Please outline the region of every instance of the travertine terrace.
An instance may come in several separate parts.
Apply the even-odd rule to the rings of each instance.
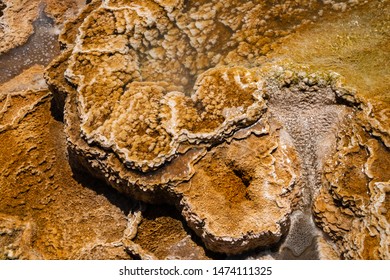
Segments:
[[[390,57],[389,51],[384,47],[389,41],[390,27],[386,21],[387,14],[377,11],[390,11],[390,2],[370,3],[359,1],[266,1],[94,0],[90,1],[69,1],[61,8],[52,1],[31,1],[23,8],[28,10],[23,38],[12,38],[12,10],[24,1],[11,1],[3,6],[1,20],[9,25],[0,34],[8,43],[1,46],[10,60],[34,29],[33,20],[42,16],[54,18],[46,23],[61,31],[58,38],[61,53],[43,70],[43,66],[34,66],[0,86],[0,139],[15,144],[1,161],[1,191],[6,194],[0,201],[0,258],[85,259],[199,259],[222,258],[233,255],[238,258],[311,259],[389,259],[390,143],[388,86],[379,84],[379,80],[387,81],[386,70],[373,72],[376,56]],[[57,227],[54,220],[64,223],[77,216],[80,221]],[[342,29],[349,24],[354,25],[348,38]],[[361,77],[364,66],[367,81]],[[368,51],[370,44],[377,46]]]

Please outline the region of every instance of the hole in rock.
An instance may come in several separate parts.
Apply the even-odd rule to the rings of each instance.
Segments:
[[[233,169],[234,174],[239,178],[240,178],[242,182],[245,186],[245,187],[249,187],[250,183],[252,179],[249,175],[244,172],[243,170]]]
[[[3,11],[6,7],[6,4],[1,0],[0,1],[0,17],[3,16]]]

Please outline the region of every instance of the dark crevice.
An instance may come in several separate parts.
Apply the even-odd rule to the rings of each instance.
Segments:
[[[84,187],[94,191],[97,195],[101,195],[105,197],[111,204],[116,206],[127,216],[133,208],[138,202],[121,193],[115,189],[109,186],[103,181],[93,177],[88,173],[84,171],[84,167],[78,166],[76,160],[69,159],[73,163],[70,164],[73,174],[73,178],[80,184]]]
[[[3,11],[6,7],[6,4],[2,2],[4,1],[0,0],[0,17],[3,16]]]
[[[344,98],[340,97],[336,95],[335,98],[337,104],[346,106],[347,107],[355,108],[359,108],[360,103],[357,101],[355,102],[347,100]]]
[[[125,247],[125,252],[130,256],[132,260],[142,260],[142,257],[137,253],[131,250],[127,247]]]
[[[243,183],[246,186],[244,187],[249,187],[252,179],[249,175],[245,174],[246,173],[242,170],[237,169],[233,169],[234,174],[239,178],[240,178]]]
[[[176,220],[180,221],[184,230],[185,230],[186,234],[190,236],[192,241],[199,247],[203,248],[205,254],[207,258],[219,260],[226,259],[226,255],[221,253],[214,252],[207,249],[204,243],[199,236],[195,234],[193,230],[188,226],[185,220],[179,213],[174,206],[168,204],[156,205],[149,204],[145,204],[146,206],[144,211],[142,211],[142,215],[143,219],[152,220],[156,220],[160,217],[166,216]],[[132,254],[131,257],[135,257]]]
[[[64,116],[63,112],[64,106],[61,106],[57,100],[56,101],[55,94],[51,100],[51,104],[50,109],[51,114],[55,120],[62,122],[64,122]],[[51,92],[53,92],[52,89]]]

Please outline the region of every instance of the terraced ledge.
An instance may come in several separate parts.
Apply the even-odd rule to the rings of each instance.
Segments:
[[[367,134],[367,140],[361,140],[361,133],[356,137],[372,154],[379,149],[383,150],[381,160],[386,160],[388,130],[385,124],[363,99],[357,98],[354,90],[345,87],[335,72],[314,72],[304,67],[281,62],[277,65],[259,65],[257,59],[261,43],[255,40],[261,32],[259,17],[240,18],[251,10],[267,11],[267,7],[259,2],[246,5],[229,1],[225,4],[184,1],[106,1],[91,2],[76,20],[68,23],[60,39],[66,50],[46,71],[46,80],[54,94],[58,109],[63,112],[70,162],[74,169],[84,169],[94,176],[106,181],[109,185],[136,199],[155,204],[168,203],[176,206],[188,225],[202,240],[209,250],[229,254],[237,254],[260,247],[274,246],[288,233],[291,222],[305,224],[310,230],[305,238],[309,241],[297,244],[293,235],[285,244],[293,253],[301,254],[318,239],[312,221],[302,218],[291,220],[295,209],[307,214],[313,210],[317,224],[334,238],[339,235],[339,228],[329,228],[333,221],[322,209],[329,206],[320,203],[322,198],[338,200],[352,207],[352,221],[367,211],[378,219],[378,243],[382,244],[389,234],[381,206],[372,202],[369,211],[364,201],[376,199],[386,204],[386,180],[379,179],[369,185],[370,197],[350,196],[346,190],[351,187],[333,179],[331,175],[346,163],[329,164],[325,160],[346,152],[342,148],[348,141],[341,136],[353,127]],[[367,167],[366,174],[372,180],[377,172],[386,173],[374,157],[365,158],[357,161]],[[308,8],[300,10],[299,22],[313,11]],[[280,6],[274,12],[282,17],[288,17]],[[381,139],[375,140],[366,132],[370,131]],[[355,254],[354,248],[347,248],[348,254]],[[253,43],[244,41],[252,34]],[[334,212],[341,211],[335,202]],[[277,18],[273,13],[270,17],[271,22]],[[292,230],[291,234],[299,234],[299,230]],[[366,116],[360,114],[373,116],[365,122]],[[385,252],[374,257],[387,256]],[[287,28],[284,34],[288,34],[292,29]],[[297,223],[291,229],[300,228]]]

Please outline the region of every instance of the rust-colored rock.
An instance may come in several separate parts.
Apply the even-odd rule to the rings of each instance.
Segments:
[[[319,7],[318,2],[294,15],[298,25],[289,27],[273,25],[275,19],[293,16],[282,13],[285,8],[294,9],[294,4],[276,5],[270,11],[264,3],[198,3],[178,1],[107,1],[94,1],[86,7],[78,19],[68,23],[61,39],[68,50],[50,66],[46,75],[48,83],[54,91],[60,111],[64,106],[65,127],[72,166],[83,168],[122,192],[147,202],[174,204],[181,212],[187,223],[212,251],[235,254],[263,246],[275,245],[288,230],[292,212],[298,207],[306,208],[321,189],[320,175],[324,158],[330,155],[334,147],[340,122],[353,114],[354,109],[339,102],[350,102],[355,93],[341,85],[336,74],[307,72],[303,69],[288,69],[269,66],[257,67],[256,57],[270,49],[263,28],[273,27],[270,37],[284,36],[303,23],[303,18]],[[287,239],[294,254],[301,254],[317,237],[310,221],[307,242],[297,246],[298,239]],[[347,10],[347,4],[333,4],[333,10]],[[259,21],[260,13],[266,13],[270,23]],[[295,223],[306,223],[300,217]]]
[[[150,209],[145,215],[141,211],[138,203],[108,188],[100,182],[73,172],[68,162],[63,124],[51,117],[51,95],[43,78],[43,66],[35,66],[14,79],[0,86],[0,142],[8,144],[1,146],[0,190],[2,194],[0,198],[0,259],[130,259],[129,249],[145,244],[140,235],[153,239],[143,232],[150,232],[155,227],[147,222],[157,212],[161,217],[161,211]],[[202,247],[192,241],[191,237],[183,227],[181,221],[174,215],[169,213],[162,217],[168,230],[159,233],[171,242],[172,249],[166,248],[165,244],[156,242],[155,249],[159,252],[165,250],[165,256],[153,251],[160,258],[200,258],[205,256]],[[137,231],[141,232],[136,241]],[[195,257],[193,252],[200,252]]]
[[[190,260],[209,259],[204,249],[196,244],[191,237],[191,233],[185,225],[174,208],[166,205],[153,207],[151,206],[143,206],[139,212],[140,218],[135,237],[131,243],[127,243],[127,250],[130,255],[144,259],[181,259]]]
[[[309,75],[310,80],[294,70],[285,70],[281,68],[218,68],[206,72],[205,77],[210,73],[218,77],[222,73],[227,83],[229,76],[237,84],[241,74],[256,81],[255,87],[241,86],[244,95],[247,90],[261,93],[270,100],[269,114],[264,114],[266,101],[262,98],[258,111],[254,110],[252,114],[242,114],[240,110],[232,110],[231,122],[221,119],[211,133],[192,133],[186,128],[187,133],[180,133],[180,125],[170,126],[171,138],[178,139],[179,146],[174,150],[172,159],[168,157],[160,164],[155,165],[155,156],[152,150],[145,150],[145,156],[152,156],[148,161],[143,159],[149,169],[130,164],[113,148],[88,145],[88,137],[80,132],[81,124],[76,100],[79,93],[69,85],[60,73],[66,69],[68,52],[54,62],[47,76],[50,83],[60,97],[66,94],[65,111],[66,130],[72,164],[78,168],[83,167],[121,191],[142,200],[155,203],[167,202],[177,206],[190,227],[202,238],[208,248],[214,251],[235,254],[258,247],[267,246],[277,243],[288,230],[290,215],[298,204],[300,188],[304,180],[307,188],[313,183],[302,177],[299,170],[300,162],[293,146],[302,147],[308,141],[307,136],[300,137],[300,132],[295,131],[288,116],[282,117],[283,106],[291,106],[294,99],[302,109],[312,106],[313,114],[321,118],[322,109],[327,120],[313,125],[318,131],[318,141],[324,138],[327,132],[334,130],[339,120],[348,110],[342,105],[337,105],[336,98],[339,92],[345,91],[338,83],[335,74],[315,74]],[[171,94],[155,93],[150,101],[146,99],[143,104],[150,102],[170,104],[163,111],[167,117],[166,123],[172,122],[172,112],[187,112],[175,108],[178,102],[160,102],[165,98],[176,97],[175,92]],[[184,119],[187,123],[199,123],[196,129],[202,129],[202,121],[207,123],[208,111],[204,110],[203,119],[196,120],[196,113]],[[151,82],[135,82],[126,87],[139,87],[135,93],[141,97],[148,92],[141,91],[151,86]],[[154,114],[140,109],[145,107],[139,107],[139,114],[146,113],[142,119],[137,119],[142,123],[149,122],[153,123]],[[220,97],[213,107],[226,107],[224,99]],[[304,172],[309,172],[309,165],[315,163],[315,158],[305,164]],[[286,96],[290,94],[292,99],[279,100],[279,94]],[[302,100],[297,96],[299,88],[309,92],[301,94]],[[245,99],[240,99],[241,104],[235,106],[245,108]],[[175,124],[179,123],[182,117],[178,115],[175,119]],[[130,133],[130,137],[138,137],[135,131]],[[218,91],[228,96],[223,87]],[[257,102],[252,92],[249,99]],[[281,131],[278,122],[285,126]],[[212,143],[215,147],[207,149]],[[309,151],[301,150],[304,155]],[[302,116],[296,119],[303,121]],[[135,157],[136,153],[128,153]],[[293,240],[291,246],[296,246]],[[253,104],[248,107],[256,108]]]
[[[123,233],[120,231],[115,233],[114,228],[126,228],[126,218],[119,208],[109,203],[107,199],[101,196],[97,196],[95,191],[85,187],[72,178],[72,172],[67,162],[62,124],[51,117],[50,108],[50,93],[47,89],[43,77],[43,67],[34,67],[2,86],[0,95],[2,100],[0,141],[8,145],[2,145],[1,152],[0,188],[2,195],[0,199],[1,224],[2,230],[14,238],[0,248],[1,258],[54,259],[76,258],[79,252],[94,243],[109,243],[120,239]],[[71,219],[75,223],[68,223]],[[103,214],[108,211],[110,215]],[[110,224],[112,229],[106,226]]]
[[[389,32],[390,1],[282,1],[278,3],[263,1],[238,1],[126,0],[90,0],[80,14],[69,21],[86,1],[0,1],[0,54],[1,82],[8,81],[0,86],[0,141],[7,144],[0,151],[0,259],[194,259],[225,258],[226,254],[248,259],[389,259],[390,155],[388,84]],[[49,89],[42,78],[43,66],[35,66],[12,80],[15,75],[37,63],[45,65],[58,53],[61,44],[62,52],[44,73]],[[59,27],[63,29],[56,43]]]

